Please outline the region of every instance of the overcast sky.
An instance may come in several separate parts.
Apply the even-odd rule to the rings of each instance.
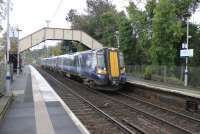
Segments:
[[[13,4],[10,19],[11,26],[19,26],[19,28],[23,30],[20,34],[21,37],[25,36],[47,25],[45,21],[46,20],[50,20],[53,18],[52,22],[50,23],[50,27],[70,28],[68,23],[66,22],[65,18],[68,11],[73,8],[78,10],[79,12],[84,13],[84,9],[86,9],[86,0],[63,0],[61,5],[59,8],[55,17],[52,17],[55,15],[57,7],[58,7],[60,0],[11,0]],[[121,10],[127,5],[128,1],[129,0],[113,0],[113,4],[117,4],[117,10]]]
[[[65,18],[68,11],[73,8],[78,10],[79,12],[83,13],[86,8],[86,0],[62,0],[62,3],[57,12],[56,16],[53,18],[53,17],[59,4],[60,0],[11,0],[13,4],[12,5],[13,10],[11,12],[10,20],[11,26],[19,26],[19,28],[23,30],[20,34],[20,38],[32,33],[33,32],[47,25],[45,21],[54,18],[50,24],[50,28],[51,27],[70,28],[68,23],[66,22]],[[113,4],[115,4],[116,5],[118,10],[123,10],[128,4],[128,0],[112,0]],[[200,12],[197,13],[199,14],[194,16],[191,20],[192,21],[200,22]]]

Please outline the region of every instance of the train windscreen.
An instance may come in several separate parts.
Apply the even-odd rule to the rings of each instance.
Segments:
[[[120,68],[122,68],[126,65],[124,65],[124,60],[123,55],[120,51],[119,56]]]
[[[98,54],[97,55],[97,59],[98,67],[102,68],[103,70],[105,67],[105,59],[103,53],[102,54],[100,53]]]

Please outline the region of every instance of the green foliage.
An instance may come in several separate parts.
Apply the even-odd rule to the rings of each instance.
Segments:
[[[68,54],[74,52],[88,50],[88,48],[80,43],[72,41],[65,41],[67,40],[63,41],[59,43],[54,47],[50,48],[50,56],[55,56],[59,55]]]
[[[150,35],[152,30],[150,29],[151,27],[151,25],[148,25],[148,18],[146,11],[140,11],[132,1],[127,9],[130,19],[133,30],[133,34],[135,49],[136,63],[139,64],[147,64],[148,62],[148,50],[150,46],[150,42],[149,40],[151,35]]]
[[[189,41],[189,48],[195,49],[194,50],[194,56],[188,61],[190,61],[190,65],[196,66],[200,66],[200,59],[199,61],[200,57],[200,30],[199,28],[198,30],[196,25],[190,25],[190,32],[189,32],[192,37]]]
[[[115,7],[110,1],[106,0],[87,0],[86,2],[87,6],[87,10],[88,14],[97,18],[101,18],[102,14],[105,14],[103,13],[111,11],[116,11],[115,8]]]
[[[200,76],[200,68],[198,67],[192,67],[190,70],[189,81],[189,85],[191,85],[195,87],[200,87],[200,82],[199,84],[200,79],[199,74]]]
[[[5,8],[5,1],[4,0],[0,0],[0,17],[1,21],[5,19],[5,11],[6,13]],[[3,28],[1,24],[0,25],[0,33],[3,29]]]
[[[186,21],[192,14],[196,9],[198,6],[199,1],[197,0],[172,0],[169,2],[172,2],[175,6],[175,10],[177,17],[178,18],[184,21]]]
[[[178,52],[176,48],[178,48],[175,46],[180,44],[178,44],[183,34],[182,33],[182,25],[181,21],[178,20],[176,16],[176,10],[175,5],[170,1],[172,0],[160,0],[154,11],[155,13],[153,20],[153,30],[152,45],[149,51],[151,59],[151,60],[154,64],[165,65],[172,65],[175,63],[176,53]]]
[[[67,21],[71,22],[72,28],[75,29],[79,29],[84,31],[93,37],[107,46],[115,46],[116,40],[114,36],[114,32],[117,30],[117,26],[116,17],[115,18],[117,12],[114,6],[107,0],[87,0],[87,10],[86,8],[87,14],[85,15],[79,15],[76,10],[73,9],[69,11],[69,12],[66,18]]]
[[[114,13],[112,12],[104,12],[106,13],[102,14],[100,21],[100,25],[103,27],[101,27],[102,29],[102,33],[101,31],[102,37],[101,42],[105,45],[111,47],[117,47],[116,36],[115,38],[115,33],[117,29],[116,18]]]
[[[50,56],[57,56],[62,54],[61,47],[62,46],[58,45],[52,48],[48,48],[50,49]]]
[[[151,66],[147,66],[144,71],[144,79],[149,80],[153,79],[152,78],[153,71],[153,67]]]
[[[133,43],[132,34],[132,29],[130,21],[126,18],[126,16],[122,13],[121,17],[120,15],[118,19],[119,35],[120,49],[120,51],[121,49],[124,54],[125,63],[127,64],[131,64],[135,63],[136,58],[134,57],[136,56],[135,53],[134,49],[135,47]]]
[[[118,12],[113,4],[108,0],[87,0],[86,4],[87,6],[86,10],[86,14],[80,14],[74,9],[70,10],[66,18],[67,20],[71,22],[73,29],[80,29],[86,32],[106,46],[113,47],[117,47],[116,36],[116,31],[119,31],[120,48],[124,53],[126,64],[151,64],[173,66],[171,65],[181,64],[179,54],[180,47],[183,42],[185,42],[186,36],[186,21],[196,9],[199,2],[196,0],[148,0],[144,10],[139,9],[134,2],[130,2],[127,8],[127,15],[122,12]],[[198,64],[200,65],[199,59],[200,55],[199,53],[200,47],[198,44],[199,40],[199,31],[195,25],[191,30],[192,38],[190,41],[190,46],[195,49],[195,55],[190,64],[194,65]],[[78,47],[77,42],[72,44],[78,48]]]

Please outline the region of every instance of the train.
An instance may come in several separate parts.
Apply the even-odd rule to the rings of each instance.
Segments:
[[[46,68],[64,73],[65,73],[66,76],[74,78],[74,77],[79,78],[83,81],[83,83],[89,86],[89,87],[101,90],[116,90],[120,89],[124,87],[126,82],[126,76],[124,60],[122,52],[119,49],[115,48],[110,48],[106,47],[108,48],[94,49],[96,50],[90,50],[68,54],[46,58],[42,58],[40,61],[41,66],[46,69]]]

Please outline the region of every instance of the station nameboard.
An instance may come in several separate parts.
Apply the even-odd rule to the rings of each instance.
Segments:
[[[193,51],[195,50],[191,49],[182,49],[184,50],[180,50],[180,57],[193,57]]]

